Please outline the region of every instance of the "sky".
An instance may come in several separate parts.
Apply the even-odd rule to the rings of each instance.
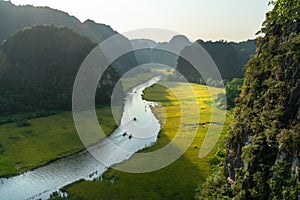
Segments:
[[[187,36],[192,42],[198,39],[207,40],[213,40],[242,41],[255,38],[255,34],[259,31],[265,18],[265,14],[272,9],[268,4],[268,0],[11,0],[14,4],[21,5],[28,4],[38,6],[46,6],[64,11],[76,17],[82,22],[87,19],[91,19],[98,23],[108,24],[115,30],[121,33],[143,28],[157,28],[170,30]]]

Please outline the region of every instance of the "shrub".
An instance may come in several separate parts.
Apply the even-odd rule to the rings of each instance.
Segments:
[[[16,127],[19,127],[17,128],[22,127],[26,127],[30,126],[30,123],[26,120],[21,120],[16,122]]]

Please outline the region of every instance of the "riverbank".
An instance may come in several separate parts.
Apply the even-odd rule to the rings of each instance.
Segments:
[[[65,112],[47,117],[28,120],[29,125],[24,127],[17,127],[16,123],[5,124],[0,126],[0,177],[11,177],[39,167],[81,151],[85,149],[76,131],[73,120],[72,113],[70,112]],[[99,113],[99,121],[103,129],[104,133],[108,135],[111,134],[116,127],[116,124],[114,120],[109,106],[97,108],[97,113]]]
[[[17,123],[8,123],[0,125],[0,178],[7,178],[12,177],[37,168],[79,152],[85,150],[85,148],[77,134],[73,119],[72,112],[61,112],[61,113],[45,117],[36,118],[27,120],[28,126],[18,127]],[[98,119],[104,132],[108,136],[116,129],[117,125],[113,118],[110,106],[101,106],[96,109],[98,115]],[[135,86],[153,77],[154,75],[145,73],[135,77],[130,77],[122,78],[122,85],[123,83],[125,93]]]
[[[82,179],[87,180],[93,180],[99,177],[111,166],[129,159],[134,153],[156,142],[158,133],[160,130],[160,124],[154,116],[150,108],[152,103],[143,100],[141,96],[145,88],[149,87],[159,81],[160,77],[156,77],[133,88],[125,99],[122,117],[119,127],[112,132],[110,136],[91,146],[88,151],[84,151],[58,160],[49,164],[18,176],[7,179],[2,179],[0,183],[0,199],[30,199],[35,198],[47,199],[52,193],[57,191],[61,188]],[[89,125],[80,136],[81,138],[86,136],[86,132],[90,127]],[[133,135],[133,137],[129,134],[129,138],[124,136],[124,131]],[[102,164],[92,156],[93,155],[102,161]],[[139,120],[133,120],[132,115],[137,117]],[[145,128],[147,131],[147,135],[143,135]],[[148,137],[143,139],[140,138],[146,136]],[[126,149],[125,152],[120,149]],[[100,117],[100,125],[102,121]],[[119,147],[117,149],[115,145]]]
[[[198,185],[202,184],[211,173],[211,167],[209,163],[210,158],[214,155],[216,149],[208,156],[202,159],[198,157],[199,149],[204,138],[210,121],[210,111],[217,108],[211,108],[210,97],[206,86],[194,84],[192,86],[196,93],[196,97],[199,103],[201,118],[199,122],[193,125],[205,124],[205,126],[200,126],[193,142],[184,155],[171,165],[158,171],[144,174],[130,174],[117,171],[111,169],[102,176],[102,181],[80,181],[65,187],[64,190],[69,193],[71,199],[176,199],[192,199]],[[8,124],[0,128],[3,133],[14,133],[5,135],[1,133],[0,143],[4,142],[5,149],[2,152],[6,153],[11,151],[11,155],[15,154],[17,158],[8,157],[14,167],[18,162],[20,167],[18,173],[23,170],[30,169],[30,165],[25,165],[29,161],[36,164],[34,168],[41,165],[42,161],[65,153],[69,155],[76,152],[72,147],[82,147],[81,143],[75,131],[71,113],[61,113],[61,114],[44,118],[29,120],[30,126],[17,128],[15,124]],[[179,101],[171,91],[159,85],[155,85],[145,90],[144,98],[148,100],[158,102],[161,106],[153,108],[155,115],[164,125],[159,135],[159,139],[156,145],[150,148],[143,150],[145,152],[154,151],[163,147],[171,141],[176,135],[181,116]],[[110,134],[114,130],[115,125],[109,108],[98,108],[97,112],[101,113],[99,121],[104,128],[105,133]],[[186,89],[187,85],[184,83],[173,83],[172,90],[184,97],[181,101],[190,102],[193,97]],[[221,92],[221,89],[213,88],[213,96]],[[185,126],[183,132],[189,133],[189,126]],[[194,112],[193,107],[189,107],[188,112]],[[31,150],[26,149],[29,144],[33,145]],[[40,150],[46,146],[48,153]],[[220,141],[226,132],[225,128]],[[228,117],[226,127],[230,121]],[[30,154],[35,157],[30,158]],[[28,161],[23,163],[19,161]],[[12,145],[10,150],[9,144]],[[56,151],[52,152],[55,147]]]
[[[198,156],[201,145],[208,129],[208,125],[200,126],[198,130],[195,138],[191,145],[184,154],[178,160],[167,167],[157,171],[149,173],[137,174],[131,174],[118,171],[111,169],[103,174],[103,181],[81,181],[65,187],[64,190],[69,193],[71,199],[150,199],[193,199],[197,186],[202,184],[211,173],[211,166],[209,162],[217,150],[217,146],[223,143],[226,133],[226,129],[230,123],[230,116],[227,116],[227,120],[218,144],[214,150],[206,157],[201,159]],[[178,100],[172,92],[161,86],[156,85],[145,90],[144,98],[147,100],[160,102],[160,107],[153,108],[156,117],[162,122],[167,118],[159,135],[159,139],[156,145],[142,151],[147,152],[154,151],[163,147],[173,139],[177,132],[177,129],[181,119],[180,110],[180,106]],[[212,110],[217,108],[211,108],[210,97],[207,87],[195,84],[191,84],[196,93],[197,99],[199,103],[200,114],[201,116],[199,124],[209,124],[210,120],[210,114]],[[188,102],[192,98],[192,94],[188,93],[186,89],[187,83],[174,83],[171,89],[182,94],[185,98],[181,100]],[[222,91],[216,88],[212,88],[214,96]],[[182,130],[188,134],[189,130],[189,126],[185,126]],[[188,109],[188,112],[195,112],[195,109]]]

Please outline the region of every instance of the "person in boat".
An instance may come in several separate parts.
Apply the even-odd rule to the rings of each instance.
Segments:
[[[129,135],[129,139],[130,139],[134,136],[131,135]]]
[[[127,134],[127,132],[124,132],[123,135],[124,138]]]

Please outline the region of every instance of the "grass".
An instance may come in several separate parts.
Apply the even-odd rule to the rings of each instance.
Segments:
[[[70,112],[66,112],[55,115],[41,118],[28,120],[28,126],[20,126],[16,123],[5,124],[0,126],[0,176],[10,176],[19,174],[45,164],[53,160],[64,157],[66,156],[84,149],[84,148],[78,136],[73,122],[72,113]],[[104,132],[107,134],[111,133],[115,127],[115,123],[112,117],[111,111],[109,107],[102,107],[97,109],[99,120]]]
[[[154,151],[163,147],[176,137],[179,125],[183,125],[179,133],[182,138],[188,137],[191,131],[196,130],[197,134],[192,143],[184,154],[178,160],[167,167],[154,172],[141,174],[134,174],[126,173],[110,169],[103,175],[104,181],[80,181],[64,188],[70,195],[70,199],[173,199],[193,199],[197,186],[203,183],[211,173],[211,167],[209,163],[210,158],[215,154],[217,147],[207,156],[201,159],[198,156],[201,145],[204,139],[211,119],[209,114],[213,111],[220,112],[215,108],[211,106],[210,95],[215,96],[222,91],[216,88],[212,88],[213,93],[209,95],[207,87],[195,84],[190,87],[195,91],[195,95],[188,89],[188,85],[184,83],[173,83],[161,81],[161,85],[155,85],[149,88],[145,91],[144,99],[160,102],[161,106],[153,108],[154,113],[163,125],[161,132],[159,134],[159,139],[156,145],[142,151],[145,152]],[[59,114],[47,117],[28,120],[28,125],[17,127],[16,123],[5,124],[0,126],[0,176],[7,176],[19,174],[45,164],[52,160],[66,156],[79,151],[84,148],[77,134],[74,126],[71,112],[65,112]],[[111,133],[115,127],[115,123],[112,117],[111,111],[109,107],[102,107],[97,109],[100,124],[106,134]],[[137,83],[137,79],[133,77],[124,79],[127,82],[126,91]],[[226,132],[226,128],[231,120],[229,115],[227,121],[219,142],[222,142]],[[199,113],[194,111],[198,108],[200,111],[200,119],[195,122]],[[145,75],[140,78],[140,82],[144,82],[148,75]],[[113,176],[116,181],[112,184],[110,180]],[[162,85],[169,85],[168,89]],[[179,143],[185,141],[178,139]],[[218,116],[215,122],[218,122]],[[199,104],[195,103],[196,100]]]
[[[44,113],[25,113],[12,116],[0,116],[0,177],[8,177],[19,174],[43,165],[56,159],[64,157],[82,150],[84,149],[84,147],[78,136],[73,122],[72,113],[70,112],[65,112],[53,115],[49,112],[50,116],[37,118],[35,117]],[[110,134],[116,128],[116,124],[112,117],[111,109],[108,107],[97,108],[97,114],[101,127],[106,135]],[[137,76],[122,78],[122,82],[124,86],[124,91],[126,92],[138,84],[153,77],[150,73],[141,73]],[[29,118],[34,118],[34,119],[18,121],[18,119]],[[4,123],[11,120],[8,119],[14,119],[16,122]],[[119,110],[117,107],[115,111]]]
[[[126,93],[131,89],[136,86],[143,83],[148,80],[156,76],[151,73],[140,73],[133,76],[123,77],[121,78],[121,82],[123,87],[124,93]]]
[[[70,195],[70,199],[152,199],[181,199],[193,199],[197,186],[203,183],[211,173],[211,166],[209,163],[210,158],[215,154],[217,147],[207,156],[201,159],[199,157],[199,149],[205,137],[209,125],[203,126],[198,124],[209,124],[210,120],[210,113],[214,111],[221,116],[220,111],[210,105],[210,95],[215,96],[222,91],[216,88],[212,88],[212,94],[209,94],[207,87],[199,85],[192,84],[192,88],[195,92],[195,97],[188,88],[188,85],[184,83],[178,83],[160,82],[164,85],[169,85],[167,90],[163,85],[156,85],[147,89],[144,96],[148,100],[161,102],[161,107],[156,107],[153,109],[156,116],[164,125],[159,135],[158,144],[143,151],[145,152],[154,151],[163,147],[171,141],[176,135],[180,124],[184,124],[179,134],[184,137],[188,137],[191,131],[198,127],[196,135],[192,143],[184,154],[178,160],[167,167],[157,171],[149,173],[137,174],[132,174],[110,169],[104,175],[104,181],[80,181],[64,188]],[[219,140],[219,144],[223,142],[227,127],[231,121],[230,116],[227,116],[226,124]],[[195,116],[199,114],[195,111],[197,105],[200,111],[200,119],[195,122]],[[111,183],[110,181],[111,176],[115,178],[117,182]],[[221,118],[217,116],[216,124]],[[195,105],[195,99],[199,104]],[[182,115],[189,116],[184,118]],[[179,139],[179,145],[182,140]]]

